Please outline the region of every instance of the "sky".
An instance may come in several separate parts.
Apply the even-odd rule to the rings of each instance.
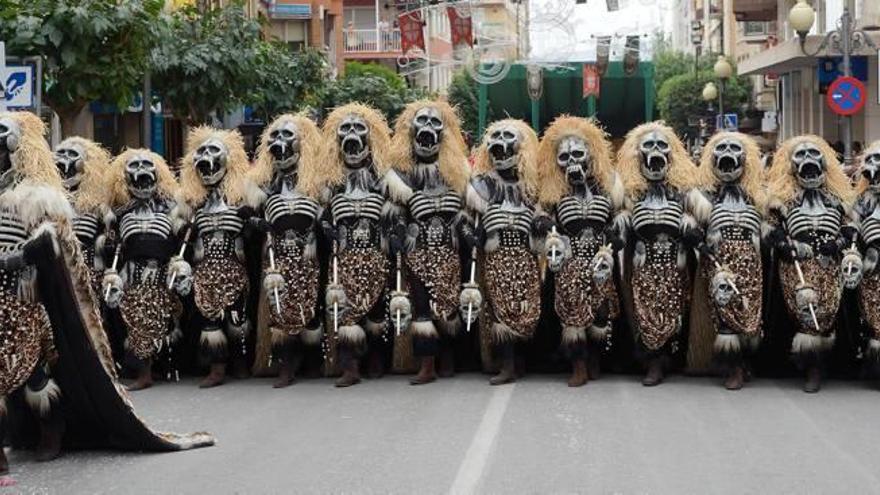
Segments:
[[[605,0],[586,0],[586,4],[575,4],[575,0],[530,0],[530,39],[531,47],[530,60],[576,61],[589,61],[595,58],[595,43],[592,36],[651,34],[659,30],[670,32],[672,28],[672,10],[676,0],[618,0],[620,10],[608,13]]]

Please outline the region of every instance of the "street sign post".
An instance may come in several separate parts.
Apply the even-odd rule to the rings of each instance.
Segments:
[[[850,116],[855,114],[862,110],[866,102],[867,92],[863,83],[854,77],[848,77],[844,76],[838,78],[829,86],[826,98],[827,103],[832,112],[841,116]]]
[[[738,131],[738,114],[734,113],[727,113],[725,114],[720,114],[716,115],[716,130],[733,131]]]

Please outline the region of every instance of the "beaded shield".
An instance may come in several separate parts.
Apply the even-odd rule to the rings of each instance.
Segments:
[[[615,319],[619,314],[619,302],[616,288],[612,276],[601,285],[597,286],[593,279],[593,271],[592,260],[599,247],[599,243],[595,241],[593,248],[581,254],[574,249],[575,253],[571,259],[567,260],[555,278],[555,299],[554,304],[556,312],[563,326],[582,327],[588,327],[593,324],[596,312],[607,301],[609,305],[609,319]],[[579,242],[579,239],[572,239],[573,243]]]
[[[0,397],[5,396],[19,387],[28,379],[46,352],[51,352],[52,344],[52,332],[48,316],[43,306],[38,303],[24,302],[7,290],[0,290]]]
[[[880,339],[880,274],[876,271],[867,276],[861,281],[859,291],[859,302],[862,310],[862,314],[870,328],[871,337],[875,339]]]
[[[787,310],[794,320],[800,332],[805,334],[817,336],[828,336],[832,334],[836,316],[842,296],[842,287],[839,280],[839,272],[838,263],[829,263],[827,267],[823,267],[817,258],[811,258],[800,262],[801,267],[806,284],[814,289],[818,297],[818,304],[814,307],[819,330],[810,322],[806,324],[798,318],[798,307],[796,301],[797,288],[800,282],[794,263],[780,259],[780,280]]]
[[[314,317],[316,312],[319,286],[319,277],[320,271],[317,258],[303,259],[303,247],[295,243],[275,238],[273,240],[276,268],[283,277],[286,284],[285,292],[280,295],[280,315],[273,306],[269,311],[269,318],[271,327],[276,328],[290,335],[298,335]],[[264,265],[264,271],[269,268],[268,261]]]
[[[197,307],[202,314],[209,318],[220,319],[226,309],[247,293],[249,285],[248,277],[245,267],[231,256],[211,256],[209,250],[206,256],[194,270],[193,279],[194,298]]]
[[[357,325],[375,305],[379,303],[384,294],[387,283],[390,266],[390,262],[387,256],[378,249],[366,247],[351,247],[340,252],[337,256],[339,282],[345,292],[349,305],[340,317],[339,326]]]
[[[634,308],[640,341],[648,351],[658,351],[680,330],[682,316],[687,306],[686,294],[690,288],[687,273],[677,267],[675,243],[662,248],[655,243],[646,243],[647,255],[644,265],[633,271],[632,279]]]
[[[715,257],[719,265],[736,276],[734,282],[739,293],[725,306],[719,307],[715,304],[710,304],[712,317],[716,331],[721,324],[729,331],[751,337],[759,334],[761,323],[763,290],[762,285],[762,262],[760,253],[756,251],[751,240],[744,238],[724,239],[717,247]],[[718,270],[714,263],[702,263],[705,279],[711,281]]]
[[[172,327],[172,321],[182,310],[180,302],[172,296],[165,283],[165,270],[148,263],[138,263],[133,270],[135,281],[127,289],[120,302],[120,313],[128,329],[128,343],[131,350],[138,359],[146,360],[153,357],[162,347],[164,339]]]
[[[436,318],[446,319],[457,312],[458,306],[461,266],[460,259],[457,252],[447,245],[420,247],[405,255],[406,268],[423,283],[429,294],[431,305],[434,310]]]
[[[509,327],[517,339],[528,339],[534,334],[540,314],[541,296],[540,276],[537,257],[525,246],[502,246],[486,255],[483,272],[487,299],[491,313],[497,321]],[[504,340],[510,336],[494,335],[495,340]]]

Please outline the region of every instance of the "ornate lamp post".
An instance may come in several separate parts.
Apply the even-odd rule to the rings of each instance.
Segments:
[[[719,106],[719,114],[721,114],[723,120],[724,110],[723,98],[724,82],[732,76],[733,70],[732,66],[723,55],[719,55],[717,60],[713,67],[714,74],[719,80],[718,90]]]
[[[854,21],[848,7],[844,7],[843,13],[837,24],[837,29],[828,32],[816,51],[811,53],[806,50],[806,38],[815,21],[815,10],[804,0],[798,0],[789,13],[789,23],[799,36],[801,51],[810,57],[814,57],[827,48],[841,54],[843,59],[841,69],[845,77],[852,77],[851,56],[864,45],[866,45],[877,51],[877,47],[865,30],[856,28]],[[851,117],[847,116],[843,118],[844,163],[848,170],[853,164],[854,160],[852,148],[852,126]]]

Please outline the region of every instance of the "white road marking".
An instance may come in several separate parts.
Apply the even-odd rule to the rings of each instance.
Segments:
[[[516,383],[495,387],[484,414],[458,470],[449,492],[453,495],[462,495],[476,493],[482,478],[483,473],[492,450]]]

